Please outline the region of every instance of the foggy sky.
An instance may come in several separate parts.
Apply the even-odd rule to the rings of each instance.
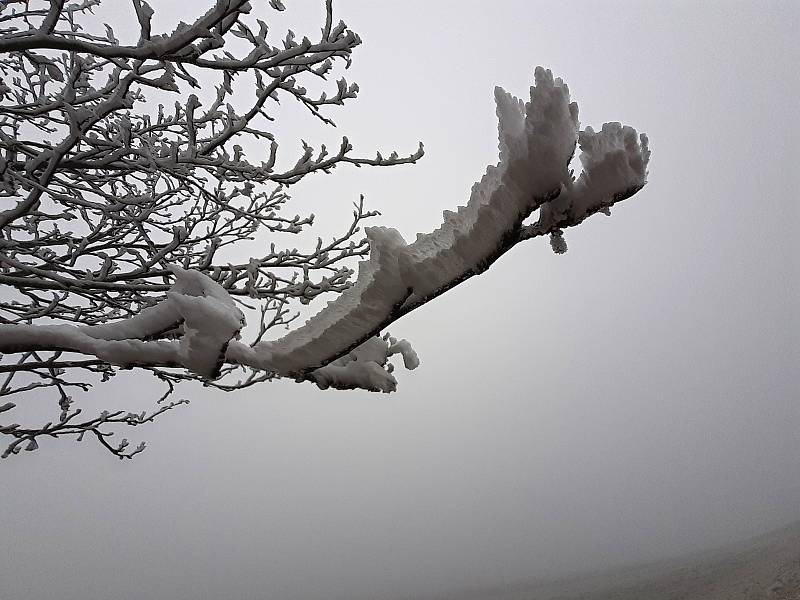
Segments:
[[[315,211],[331,232],[341,227],[359,193],[408,239],[439,224],[442,211],[466,202],[471,185],[497,157],[494,85],[526,98],[536,64],[546,66],[568,83],[584,126],[619,120],[649,134],[653,153],[648,186],[633,198],[565,233],[570,251],[558,257],[541,238],[518,246],[490,269],[392,325],[393,335],[410,339],[423,363],[415,372],[398,371],[399,390],[392,395],[318,390],[310,384],[275,383],[228,395],[192,389],[192,404],[126,436],[149,446],[135,461],[118,462],[95,445],[42,441],[40,451],[0,462],[0,599],[171,599],[388,600],[431,597],[448,592],[677,554],[742,538],[800,518],[800,325],[798,321],[798,92],[797,5],[791,2],[524,2],[336,0],[335,13],[364,38],[347,77],[361,86],[359,99],[332,113],[340,129],[329,133],[300,111],[284,130],[289,144],[348,136],[360,153],[413,152],[421,139],[428,152],[417,166],[386,169],[337,169],[334,175],[309,178],[292,190],[297,211]],[[125,375],[92,393],[92,403],[144,411],[155,403],[148,377]],[[287,1],[286,22],[313,39],[323,21],[323,0]],[[188,21],[187,2],[151,1],[155,9]]]

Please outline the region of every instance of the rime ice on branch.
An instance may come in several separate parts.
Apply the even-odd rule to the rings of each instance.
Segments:
[[[479,274],[519,241],[538,235],[551,234],[562,240],[563,230],[637,192],[644,185],[649,154],[646,137],[616,123],[607,123],[597,135],[591,128],[578,134],[578,105],[570,103],[567,85],[539,66],[536,70],[530,103],[524,104],[498,88],[496,93],[500,143],[500,162],[491,168],[473,188],[469,202],[454,212],[445,211],[443,224],[430,234],[419,234],[415,243],[407,244],[396,230],[376,227],[367,230],[370,246],[370,260],[361,263],[356,283],[305,324],[275,342],[262,342],[252,347],[232,343],[227,355],[231,360],[295,376],[318,378],[314,370],[371,338],[391,322],[475,274]],[[375,385],[376,371],[359,371],[365,378],[359,383],[355,370],[360,360],[356,357],[349,363],[353,369],[351,385],[370,389],[393,390],[397,384],[391,373],[385,372],[385,385]],[[575,183],[567,168],[579,138],[584,171]],[[534,225],[523,226],[523,221],[538,209],[541,216]]]
[[[565,252],[564,230],[634,194],[645,184],[648,156],[647,137],[617,123],[579,132],[577,106],[570,102],[568,87],[544,68],[537,68],[529,103],[496,89],[500,157],[473,188],[467,204],[445,214],[442,226],[408,244],[394,228],[367,227],[365,240],[357,239],[364,220],[374,216],[358,202],[351,227],[340,236],[307,252],[270,246],[269,252],[236,265],[221,259],[227,245],[268,232],[276,240],[311,227],[314,217],[281,217],[287,188],[311,172],[328,172],[341,163],[388,165],[414,162],[423,155],[355,158],[346,137],[336,153],[306,145],[292,170],[278,170],[278,144],[269,130],[271,102],[284,95],[329,124],[321,109],[354,97],[358,88],[340,79],[334,94],[311,97],[299,78],[325,79],[338,58],[349,64],[351,50],[361,41],[341,23],[334,27],[330,1],[320,41],[296,40],[291,32],[277,45],[270,44],[268,26],[259,19],[257,31],[245,22],[251,6],[240,0],[222,0],[192,25],[183,24],[170,35],[153,35],[150,24],[153,10],[143,0],[133,2],[141,31],[136,45],[119,44],[110,28],[98,35],[78,27],[77,18],[98,1],[10,8],[0,11],[0,96],[0,195],[12,201],[0,214],[0,283],[11,292],[0,297],[0,369],[9,374],[0,391],[0,397],[46,387],[56,390],[62,415],[58,424],[37,428],[0,425],[0,432],[14,437],[7,454],[37,447],[38,437],[92,434],[118,457],[132,456],[126,444],[109,445],[107,423],[137,425],[158,415],[115,413],[79,422],[66,389],[89,384],[65,379],[65,371],[110,376],[116,367],[148,369],[170,386],[183,379],[199,379],[222,390],[239,389],[277,377],[314,381],[319,387],[392,392],[397,386],[389,356],[400,354],[407,369],[419,364],[409,343],[384,333],[390,323],[486,268],[519,241],[548,234],[555,252]],[[170,93],[198,86],[198,69],[220,74],[220,84],[212,100],[190,95],[171,112],[161,106],[155,115],[133,110],[151,88]],[[294,323],[293,301],[307,303],[326,293],[338,296],[304,324],[269,342],[271,330]],[[251,108],[241,113],[225,102],[239,79],[249,76],[256,93]],[[251,164],[235,140],[243,135],[266,141],[268,160]],[[584,171],[576,181],[567,168],[578,143]],[[256,332],[243,327],[249,302],[258,304]],[[250,49],[239,57],[223,47],[233,35]],[[367,253],[354,280],[348,262]]]

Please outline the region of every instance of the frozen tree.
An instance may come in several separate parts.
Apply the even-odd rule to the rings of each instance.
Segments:
[[[326,107],[355,97],[359,88],[341,78],[327,90],[313,95],[306,86],[327,82],[339,63],[347,67],[360,38],[342,22],[334,23],[331,1],[327,0],[320,38],[297,40],[291,31],[278,41],[246,0],[220,0],[202,17],[167,34],[153,33],[153,10],[145,0],[132,0],[139,37],[127,43],[89,14],[102,0],[31,0],[0,3],[0,195],[3,199],[0,242],[0,416],[13,415],[22,396],[52,392],[60,410],[59,418],[43,425],[0,424],[0,431],[11,439],[4,456],[38,448],[40,438],[93,437],[118,457],[131,457],[145,448],[110,441],[117,425],[139,426],[186,400],[169,400],[177,382],[194,379],[228,392],[281,377],[316,383],[319,387],[390,392],[397,387],[389,357],[398,354],[407,369],[419,364],[411,345],[385,332],[392,322],[490,266],[499,256],[526,239],[549,235],[554,252],[565,252],[564,230],[636,193],[645,183],[648,158],[647,137],[615,122],[579,131],[577,105],[571,102],[566,84],[538,67],[528,103],[496,88],[500,157],[474,186],[466,205],[445,214],[442,226],[408,244],[395,229],[363,226],[375,214],[356,202],[351,225],[339,235],[300,251],[284,240],[313,227],[314,215],[286,217],[287,189],[312,172],[328,173],[340,164],[386,166],[416,162],[423,153],[357,158],[345,136],[336,149],[306,145],[291,167],[281,168],[279,147],[271,130],[275,103],[284,98],[298,103],[327,125]],[[147,370],[165,384],[165,393],[154,412],[105,412],[89,418],[72,405],[74,393],[109,379],[120,369]],[[295,326],[297,302],[307,304],[319,296],[335,298],[302,325]],[[266,251],[236,263],[230,251],[255,238]],[[261,141],[258,163],[246,156],[242,140]],[[568,167],[577,144],[584,171],[576,180]],[[281,0],[271,0],[264,10],[284,11]]]

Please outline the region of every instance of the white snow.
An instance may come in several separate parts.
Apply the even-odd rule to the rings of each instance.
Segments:
[[[313,379],[320,389],[326,389],[330,387],[338,389],[363,389],[371,391],[378,391],[388,393],[396,390],[397,382],[393,375],[374,362],[352,361],[344,365],[333,363],[316,370],[312,374]]]
[[[580,155],[583,171],[575,183],[565,187],[560,196],[542,207],[536,227],[540,233],[550,232],[560,227],[577,225],[592,214],[606,210],[613,204],[641,188],[646,183],[647,169],[650,153],[647,136],[643,134],[638,135],[634,128],[612,121],[603,125],[601,131],[596,132],[589,126],[579,134]]]
[[[483,178],[474,186],[468,203],[455,212],[445,211],[442,225],[431,233],[418,235],[415,242],[408,245],[395,229],[369,227],[366,231],[370,244],[370,258],[359,265],[359,273],[355,284],[302,326],[279,340],[261,343],[252,351],[238,344],[231,346],[227,357],[250,364],[255,361],[280,373],[291,374],[322,363],[382,327],[391,317],[392,311],[411,295],[412,300],[423,299],[471,272],[482,270],[500,248],[505,236],[535,209],[544,198],[568,181],[568,164],[574,150],[578,130],[577,106],[569,101],[569,88],[559,79],[554,79],[551,72],[540,67],[536,69],[530,103],[524,104],[498,87],[496,94],[499,129],[500,163],[488,168]],[[363,387],[380,387],[373,378],[378,372],[347,363],[332,363],[330,370],[318,369],[320,385],[330,386],[353,385],[354,378],[363,377]],[[410,344],[405,341],[394,346],[392,352],[402,353],[407,368],[414,368],[420,363]],[[387,372],[385,386],[395,379]]]
[[[406,296],[406,287],[399,274],[397,256],[406,243],[396,230],[382,227],[365,228],[370,245],[370,255],[368,260],[360,262],[358,275],[354,284],[303,325],[278,340],[258,344],[254,349],[257,361],[280,373],[291,373],[324,364],[330,357],[355,344],[367,335],[390,314],[393,307]]]
[[[403,357],[404,366],[408,369],[415,369],[420,363],[418,356],[407,340],[403,339],[392,343],[392,344],[388,349],[388,355],[390,356],[399,353]]]
[[[230,339],[235,336],[244,324],[244,317],[226,291],[218,284],[200,272],[173,267],[176,281],[165,300],[134,317],[106,325],[93,326],[51,325],[1,325],[0,352],[12,352],[18,349],[60,349],[92,355],[117,366],[130,366],[141,364],[180,365],[203,377],[211,377],[224,356],[225,348]],[[147,341],[141,340],[183,321],[185,333],[179,341]]]
[[[538,66],[527,104],[498,87],[495,91],[499,137],[499,159],[473,187],[467,205],[444,213],[442,226],[408,244],[395,229],[380,227],[365,228],[371,251],[367,260],[360,262],[356,282],[303,325],[277,340],[260,343],[252,348],[234,340],[244,323],[243,315],[225,289],[202,273],[175,268],[176,281],[165,300],[134,317],[114,323],[89,327],[0,325],[0,352],[29,348],[61,348],[94,355],[113,364],[179,364],[203,377],[214,377],[223,359],[288,376],[310,376],[319,386],[391,391],[397,386],[387,357],[401,353],[406,368],[414,369],[420,361],[408,342],[374,336],[395,318],[401,305],[416,306],[467,276],[483,271],[509,243],[509,239],[534,210],[540,209],[534,232],[551,234],[551,243],[556,253],[567,250],[561,229],[575,224],[639,189],[645,183],[649,153],[646,136],[618,123],[606,123],[598,133],[589,128],[578,133],[578,106],[570,101],[568,87],[549,71]],[[179,341],[143,341],[182,322],[183,334]],[[583,173],[574,183],[567,166],[579,141]]]
[[[644,185],[647,173],[646,169],[649,157],[648,139],[645,134],[637,135],[636,129],[613,122],[602,125],[601,131],[595,133],[590,126],[580,133],[579,141],[583,171],[571,191],[572,202],[570,209],[571,220],[575,222],[613,202],[615,194],[622,193],[634,188]]]

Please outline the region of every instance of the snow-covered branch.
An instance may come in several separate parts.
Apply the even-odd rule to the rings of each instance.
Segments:
[[[357,280],[309,321],[278,340],[258,342],[252,346],[232,340],[243,325],[243,317],[224,288],[200,272],[172,268],[177,280],[163,302],[123,321],[86,327],[63,325],[0,325],[2,352],[58,350],[90,354],[117,366],[181,366],[202,377],[215,377],[224,358],[228,361],[285,376],[315,380],[323,387],[359,387],[390,392],[397,384],[392,374],[384,369],[390,349],[376,337],[391,322],[486,268],[516,243],[531,236],[547,234],[578,224],[589,215],[605,209],[644,185],[648,155],[645,135],[638,139],[634,129],[610,122],[597,134],[590,128],[578,134],[577,106],[570,102],[567,85],[542,68],[537,68],[530,102],[524,105],[499,88],[497,94],[501,159],[474,187],[468,203],[454,212],[445,212],[443,225],[409,245],[395,229],[376,227],[366,229],[370,249],[369,258],[360,264]],[[567,169],[578,139],[584,171],[575,183]],[[181,341],[144,341],[182,325]],[[539,221],[524,230],[521,223],[538,209]]]
[[[494,261],[520,241],[539,235],[550,234],[578,223],[638,191],[645,185],[649,155],[646,137],[616,123],[606,124],[598,135],[590,128],[578,134],[578,106],[570,101],[567,85],[539,66],[529,102],[525,104],[498,88],[496,92],[500,145],[500,163],[489,167],[483,178],[473,188],[469,202],[455,212],[445,211],[443,224],[430,234],[421,234],[409,245],[395,229],[375,227],[366,230],[370,244],[369,260],[361,263],[356,283],[305,324],[275,342],[262,342],[252,347],[232,343],[228,351],[229,360],[276,370],[281,373],[303,377],[366,342],[395,320],[469,278],[486,270]],[[584,171],[575,183],[567,169],[578,139]],[[523,228],[523,221],[538,209],[541,216],[535,225]],[[372,386],[374,372],[364,372],[364,387]],[[387,386],[393,389],[396,383],[389,373]]]
[[[325,2],[324,26],[316,43],[289,32],[278,42],[262,19],[250,19],[251,5],[243,0],[220,0],[195,22],[164,35],[152,32],[153,9],[143,0],[132,2],[140,33],[135,43],[120,43],[110,26],[100,31],[78,23],[99,0],[0,4],[0,197],[8,207],[0,210],[0,365],[0,398],[47,389],[56,391],[62,420],[39,428],[0,425],[0,433],[14,437],[12,453],[44,436],[81,435],[89,430],[107,448],[108,423],[135,424],[153,419],[122,414],[77,422],[69,388],[88,389],[89,381],[68,379],[66,372],[107,380],[119,368],[148,369],[171,389],[182,380],[199,380],[226,392],[286,376],[327,388],[393,391],[398,386],[389,357],[398,353],[409,370],[420,363],[410,344],[385,333],[391,323],[487,268],[519,242],[547,234],[556,253],[565,251],[564,230],[632,195],[645,185],[649,153],[646,136],[616,122],[579,131],[578,110],[563,82],[539,66],[527,103],[496,88],[500,158],[473,187],[465,205],[444,213],[442,225],[409,243],[393,228],[363,225],[378,213],[366,210],[361,198],[345,231],[306,250],[264,242],[264,252],[247,260],[229,260],[229,250],[245,239],[286,239],[313,227],[314,215],[282,215],[290,187],[312,172],[328,173],[339,164],[385,166],[412,163],[422,157],[423,147],[408,156],[357,158],[346,136],[336,150],[302,143],[302,153],[285,168],[272,127],[274,102],[286,97],[329,125],[324,109],[355,97],[359,87],[340,78],[331,92],[312,97],[302,80],[325,82],[339,60],[347,66],[360,38],[343,23],[334,24],[331,0]],[[335,297],[305,323],[276,338],[273,332],[293,326],[299,314],[292,307],[324,295]],[[237,141],[244,137],[261,141],[265,160],[251,161]],[[174,110],[161,105],[149,112],[142,104],[151,94],[176,96]],[[229,100],[240,86],[256,92],[245,109],[235,108]],[[206,95],[197,77],[199,70],[218,79],[214,92]],[[578,145],[584,172],[575,180],[568,166]],[[243,329],[248,314],[256,330]],[[273,0],[271,9],[284,10],[280,0]],[[114,454],[127,457],[124,444]]]
[[[64,324],[48,325],[0,324],[0,353],[58,351],[92,355],[107,363],[127,368],[143,366],[181,367],[203,378],[212,378],[218,375],[228,344],[244,325],[244,315],[224,288],[202,273],[173,266],[176,281],[163,301],[127,319],[101,325],[77,326]],[[149,340],[171,329],[181,329],[180,341]]]

